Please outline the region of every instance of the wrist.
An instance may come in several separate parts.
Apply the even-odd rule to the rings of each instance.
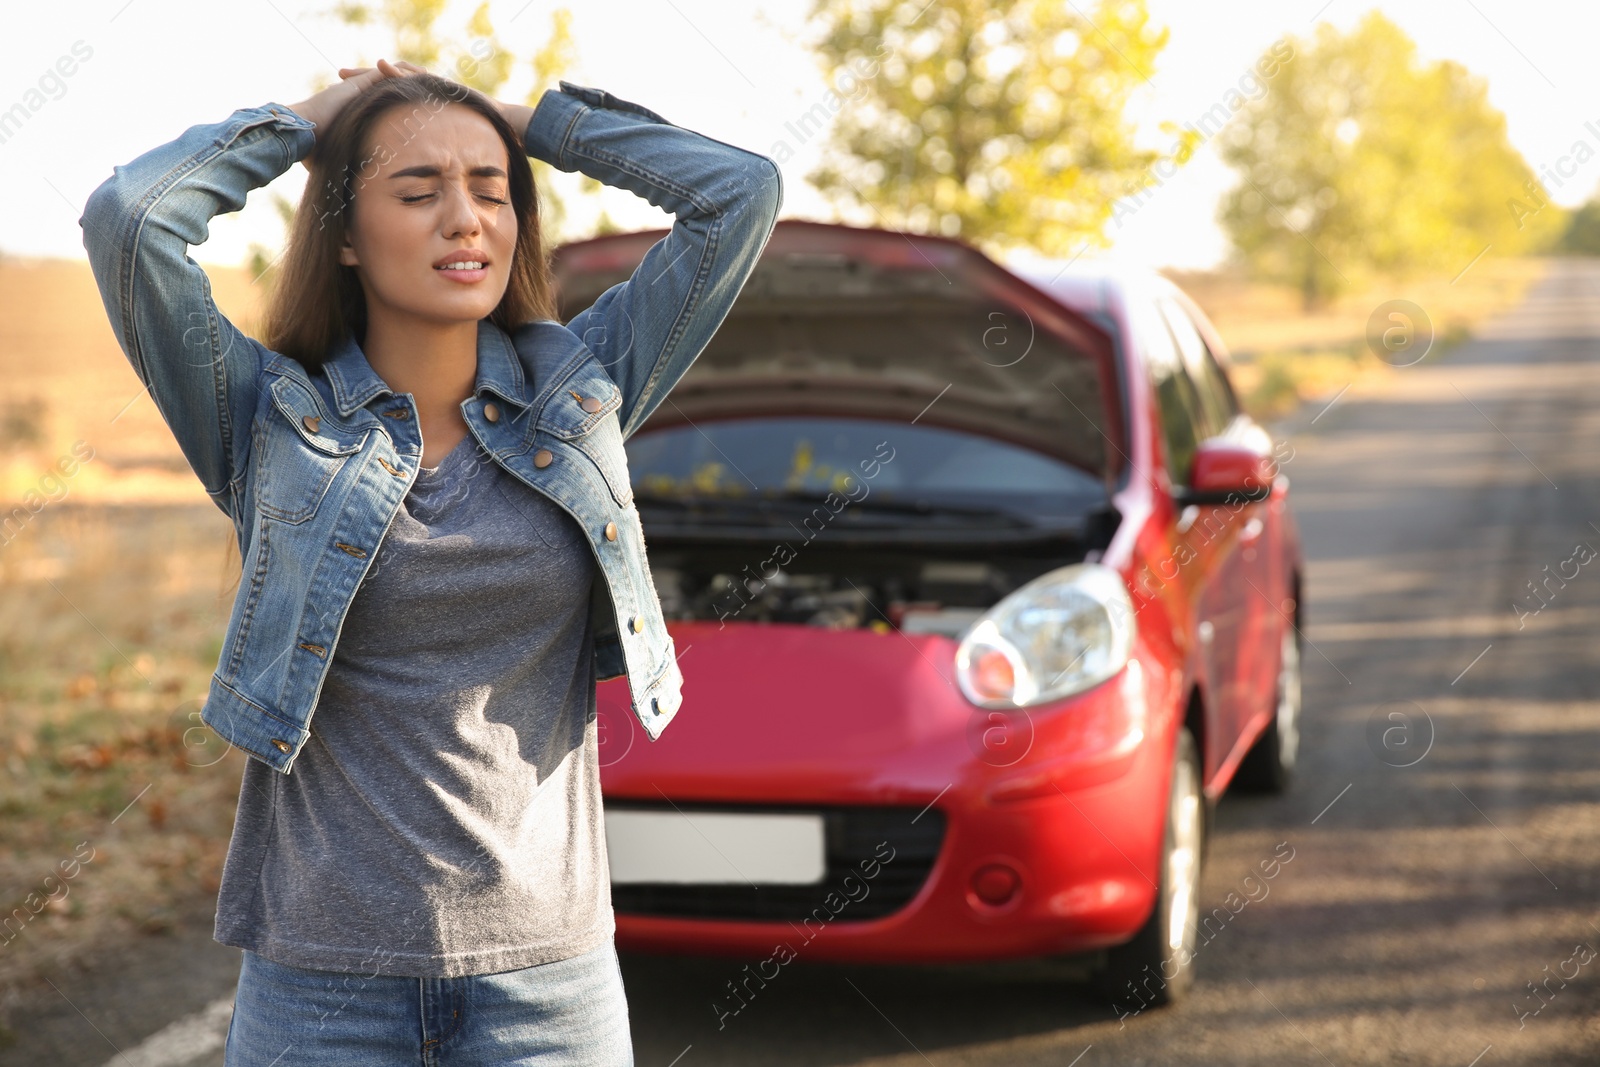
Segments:
[[[321,120],[308,99],[300,102],[287,105],[288,109],[301,118],[314,124],[320,126]]]
[[[520,104],[512,104],[496,101],[498,108],[503,116],[519,135],[525,137],[528,125],[532,118],[534,110],[531,106]]]

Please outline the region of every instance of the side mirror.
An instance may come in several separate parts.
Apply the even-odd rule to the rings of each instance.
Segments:
[[[1187,486],[1175,491],[1174,498],[1178,506],[1227,504],[1239,501],[1259,501],[1269,497],[1278,471],[1272,451],[1270,437],[1257,426],[1251,434],[1217,436],[1199,444],[1193,458]]]

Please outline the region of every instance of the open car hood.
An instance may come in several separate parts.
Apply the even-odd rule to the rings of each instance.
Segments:
[[[728,416],[816,414],[904,419],[981,433],[1053,456],[1115,484],[1127,451],[1113,341],[1101,327],[962,242],[940,237],[782,219],[724,323],[665,403],[652,414],[646,428]],[[652,230],[599,237],[562,246],[552,255],[563,321],[568,321],[612,286],[628,280],[644,255],[668,231]]]

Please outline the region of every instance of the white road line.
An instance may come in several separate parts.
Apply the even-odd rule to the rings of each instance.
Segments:
[[[103,1067],[178,1067],[191,1062],[201,1056],[224,1047],[233,1009],[234,993],[230,992],[199,1011],[176,1021],[153,1034],[143,1042],[107,1062]]]

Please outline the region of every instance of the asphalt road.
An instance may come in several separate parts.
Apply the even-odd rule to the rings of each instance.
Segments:
[[[725,959],[624,958],[638,1064],[1062,1065],[1552,1065],[1600,1063],[1600,640],[1600,264],[1558,266],[1521,307],[1449,354],[1403,368],[1383,385],[1352,388],[1325,410],[1307,410],[1280,428],[1296,449],[1286,468],[1309,559],[1303,765],[1295,787],[1284,798],[1227,797],[1218,808],[1201,904],[1209,912],[1287,842],[1294,859],[1199,950],[1197,991],[1183,1006],[1119,1019],[1065,969],[1031,965],[928,969],[825,966],[798,959],[720,1030],[711,1004],[738,968]],[[68,982],[29,1022],[3,1063],[217,1065],[238,954],[210,941],[208,912],[184,928]],[[1526,584],[1550,579],[1540,600]]]

